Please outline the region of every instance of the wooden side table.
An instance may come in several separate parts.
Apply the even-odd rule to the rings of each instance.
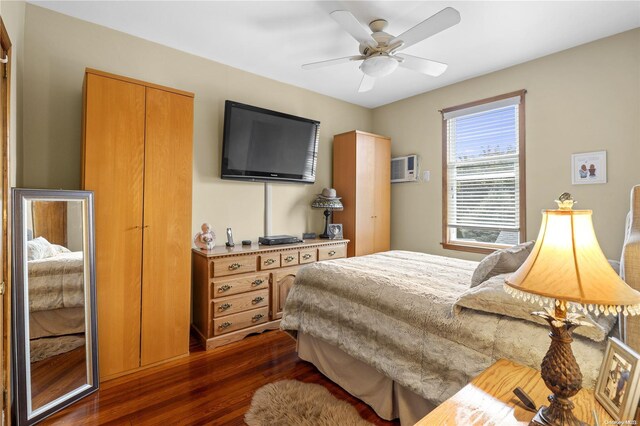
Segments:
[[[415,426],[450,425],[506,425],[528,425],[535,413],[525,410],[519,400],[513,393],[513,389],[519,385],[538,405],[548,405],[547,397],[550,393],[540,376],[540,372],[530,368],[507,360],[501,359],[475,378],[466,386],[419,421]],[[578,418],[589,424],[595,424],[592,411],[596,410],[600,424],[603,425],[612,419],[600,404],[596,401],[592,390],[582,389],[572,400],[576,406],[574,412]]]

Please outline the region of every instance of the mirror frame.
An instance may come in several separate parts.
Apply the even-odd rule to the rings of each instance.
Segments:
[[[12,386],[13,392],[12,411],[17,424],[32,425],[99,389],[97,325],[95,270],[95,249],[93,191],[26,189],[12,188],[13,226],[12,247],[13,253],[12,271],[13,277],[12,300]],[[25,303],[27,303],[28,289],[25,285],[25,278],[28,273],[27,269],[26,248],[27,234],[25,225],[27,201],[81,201],[83,205],[83,246],[85,302],[85,345],[87,364],[87,383],[32,411],[30,400],[31,393],[30,368],[30,350],[27,346],[28,342]]]

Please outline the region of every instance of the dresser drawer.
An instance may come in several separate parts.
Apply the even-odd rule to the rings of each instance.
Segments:
[[[212,281],[211,296],[213,299],[260,289],[268,289],[269,285],[269,273],[261,273],[263,274],[247,275],[240,277],[228,279],[217,279]]]
[[[317,251],[316,247],[311,249],[301,250],[299,252],[299,263],[301,264],[312,263],[317,261]]]
[[[268,315],[269,307],[265,307],[263,308],[255,309],[214,319],[213,320],[214,328],[213,326],[214,336],[220,335],[245,328],[267,322],[269,320]]]
[[[299,263],[299,252],[297,251],[287,251],[281,253],[281,266],[284,267],[298,265]]]
[[[267,270],[272,269],[279,268],[281,264],[280,261],[280,252],[276,253],[271,253],[260,255],[260,270]]]
[[[219,277],[243,273],[256,271],[256,260],[257,256],[253,255],[254,256],[240,256],[217,259],[212,261],[213,277]]]
[[[269,289],[267,289],[216,299],[213,302],[213,317],[216,318],[249,310],[269,306]]]
[[[346,246],[343,245],[341,246],[320,247],[318,250],[318,260],[320,261],[334,259],[342,258],[346,257]]]

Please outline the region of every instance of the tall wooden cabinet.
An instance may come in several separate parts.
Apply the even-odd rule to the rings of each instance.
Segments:
[[[334,136],[333,149],[333,186],[342,198],[344,210],[334,212],[333,223],[343,223],[344,238],[349,239],[348,257],[358,256],[390,250],[390,192],[391,140],[386,137],[360,131],[352,131]]]
[[[84,81],[83,188],[95,191],[96,275],[98,315],[99,366],[101,379],[108,379],[187,354],[189,345],[192,167],[193,94],[88,69]]]

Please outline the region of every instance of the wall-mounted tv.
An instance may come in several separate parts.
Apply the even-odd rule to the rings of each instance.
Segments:
[[[236,179],[254,181],[288,181],[306,183],[314,183],[315,181],[320,122],[227,100],[225,104],[225,116],[221,175],[222,179]]]

